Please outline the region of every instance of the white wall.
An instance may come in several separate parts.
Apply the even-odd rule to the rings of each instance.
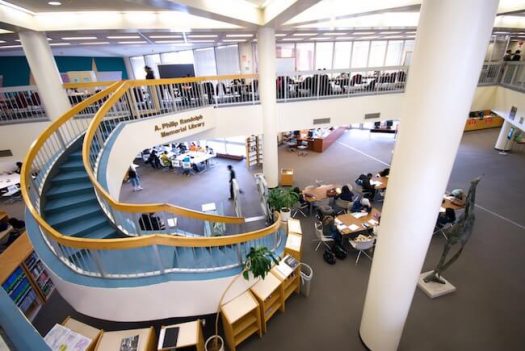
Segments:
[[[495,86],[488,86],[484,87],[479,87],[476,89],[474,97],[470,111],[490,110],[494,107],[495,101],[495,97],[497,90],[502,88]]]
[[[525,101],[524,94],[510,89],[501,87],[497,89],[495,96],[495,101],[494,105],[493,110],[503,117],[514,126],[522,130],[525,130]],[[514,120],[508,119],[508,115],[510,111],[512,106],[517,107],[517,112]],[[519,122],[523,118],[522,124]]]
[[[10,149],[13,153],[13,157],[4,157],[0,158],[0,172],[15,170],[16,166],[16,162],[20,161],[22,162],[33,141],[39,136],[50,123],[51,122],[37,122],[35,123],[26,123],[1,126],[0,129],[0,150]]]

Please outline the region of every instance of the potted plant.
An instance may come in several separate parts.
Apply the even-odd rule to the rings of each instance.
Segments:
[[[272,263],[278,264],[278,260],[270,250],[266,247],[251,247],[249,252],[246,256],[246,260],[243,264],[243,271],[231,281],[223,293],[220,299],[216,317],[215,330],[215,334],[206,340],[205,347],[206,351],[224,351],[224,341],[218,333],[218,328],[220,309],[223,303],[223,300],[227,292],[234,283],[242,276],[245,280],[249,280],[250,274],[255,278],[260,278],[264,279],[272,267]]]
[[[299,194],[294,191],[290,188],[277,187],[269,191],[268,199],[268,203],[272,211],[280,211],[281,215],[281,220],[286,222],[290,217],[291,207],[299,201]]]

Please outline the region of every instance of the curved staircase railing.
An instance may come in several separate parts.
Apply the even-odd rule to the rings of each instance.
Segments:
[[[40,232],[29,235],[42,235],[50,250],[67,266],[77,273],[89,276],[109,278],[130,278],[159,275],[170,273],[191,273],[224,271],[234,269],[236,274],[241,268],[243,258],[252,246],[265,246],[278,253],[283,249],[284,243],[279,216],[273,224],[265,228],[245,233],[220,237],[187,237],[175,235],[153,234],[137,237],[106,239],[89,239],[65,235],[59,232],[45,220],[41,212],[42,196],[46,189],[46,179],[54,171],[53,167],[58,164],[66,151],[83,137],[96,111],[102,116],[101,108],[111,106],[110,98],[116,101],[119,97],[117,91],[122,92],[128,83],[118,82],[79,103],[49,126],[32,145],[24,161],[21,176],[21,190],[30,215],[34,218]],[[140,210],[152,211],[160,208],[183,215],[189,214],[196,217],[204,215],[167,205],[154,205]],[[212,217],[213,220],[221,220],[220,216]]]

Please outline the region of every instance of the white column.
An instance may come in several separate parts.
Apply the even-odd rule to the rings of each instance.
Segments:
[[[505,120],[502,126],[497,140],[494,148],[499,151],[507,151],[511,150],[513,142],[513,140],[508,140],[508,135],[512,127],[512,124]]]
[[[269,187],[272,188],[278,186],[278,165],[276,99],[276,69],[275,46],[275,32],[273,28],[263,27],[258,30],[257,36],[259,83],[259,93],[261,102],[263,118],[263,172]]]
[[[71,108],[67,95],[62,85],[62,80],[60,75],[45,33],[30,31],[23,31],[19,33],[19,37],[37,87],[40,98],[41,97],[47,113],[50,119],[55,119],[61,116]]]
[[[361,339],[369,349],[385,351],[396,350],[398,346],[417,283],[427,251],[442,199],[456,155],[476,87],[495,17],[498,0],[488,0],[481,2],[477,0],[441,0],[437,1],[423,1],[421,9],[414,54],[408,77],[406,92],[405,111],[401,120],[400,133],[395,150],[381,220],[381,229],[374,255],[360,329]]]

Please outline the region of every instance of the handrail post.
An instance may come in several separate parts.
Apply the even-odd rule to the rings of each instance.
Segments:
[[[159,267],[160,273],[162,276],[165,272],[163,267],[162,262],[160,255],[160,254],[157,243],[156,245],[155,243],[152,247],[154,257],[157,262],[157,263]]]
[[[106,274],[103,268],[99,253],[98,254],[98,250],[94,250],[88,249],[91,254],[93,258],[93,260],[102,278],[106,278]]]

